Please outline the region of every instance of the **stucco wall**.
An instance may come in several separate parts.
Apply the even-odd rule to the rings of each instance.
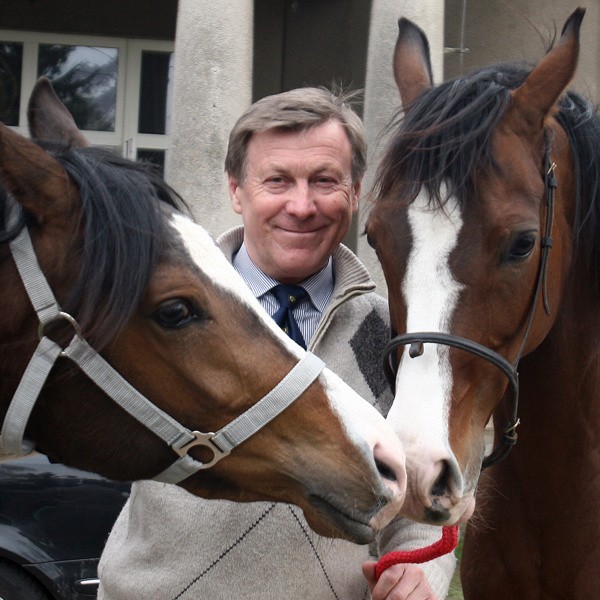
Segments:
[[[564,23],[570,14],[580,5],[586,6],[586,13],[581,30],[581,47],[579,67],[573,86],[596,102],[600,101],[600,38],[598,31],[600,24],[600,2],[596,0],[581,2],[574,0],[530,0],[523,2],[500,0],[467,0],[464,45],[469,51],[463,55],[463,72],[467,72],[477,67],[497,62],[515,61],[536,62],[544,55],[548,42],[560,34]],[[458,47],[463,0],[446,0],[446,46]],[[445,62],[445,76],[450,78],[460,74],[460,58],[458,54],[447,54]]]

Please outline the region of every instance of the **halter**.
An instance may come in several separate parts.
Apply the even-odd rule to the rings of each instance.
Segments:
[[[61,310],[39,266],[27,227],[23,228],[9,243],[10,249],[26,291],[39,319],[39,342],[16,390],[6,414],[0,435],[0,454],[22,454],[31,450],[23,441],[26,426],[33,408],[51,370],[58,358],[67,358],[76,363],[81,370],[116,403],[165,442],[179,457],[172,465],[156,476],[153,480],[171,483],[178,483],[200,470],[208,469],[230,453],[236,447],[262,428],[297,399],[318,377],[325,365],[315,354],[307,353],[273,389],[246,411],[216,433],[189,430],[152,403],[128,382],[99,354],[83,338],[77,320]],[[63,320],[73,328],[73,336],[69,344],[64,348],[45,335],[47,325]],[[207,448],[213,453],[211,461],[202,463],[188,455],[189,450],[197,445]],[[13,227],[19,218],[20,211],[12,210],[9,222]]]
[[[425,343],[441,344],[461,349],[486,360],[503,372],[509,380],[512,393],[512,401],[509,420],[504,429],[501,443],[482,461],[482,469],[501,462],[517,442],[517,428],[520,422],[518,417],[519,385],[518,365],[522,357],[527,340],[530,333],[539,296],[541,291],[545,313],[549,315],[550,310],[547,298],[547,268],[550,248],[552,247],[552,227],[554,208],[554,196],[557,183],[555,170],[557,165],[550,160],[549,135],[545,130],[544,179],[546,204],[546,219],[544,235],[541,240],[540,264],[532,301],[527,319],[525,332],[515,360],[511,363],[498,353],[476,342],[456,335],[437,332],[422,332],[408,333],[392,338],[385,348],[383,356],[383,366],[388,383],[394,393],[398,366],[392,354],[398,347],[409,345],[409,357],[414,358],[423,355]]]

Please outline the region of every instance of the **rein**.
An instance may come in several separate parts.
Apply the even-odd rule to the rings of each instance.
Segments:
[[[99,354],[83,338],[77,320],[61,310],[39,265],[27,227],[23,228],[9,243],[12,255],[30,300],[39,320],[38,335],[40,341],[34,352],[11,401],[0,432],[0,453],[17,454],[27,453],[30,449],[23,441],[27,422],[51,370],[59,358],[69,358],[99,387],[128,413],[162,439],[179,457],[173,464],[156,476],[153,480],[177,484],[196,472],[210,468],[248,438],[261,429],[290,405],[315,381],[325,366],[322,360],[312,353],[307,353],[273,389],[246,411],[216,433],[189,430],[152,403],[128,382]],[[45,335],[46,326],[61,320],[66,321],[73,329],[73,336],[69,344],[64,348]],[[212,451],[212,460],[202,463],[188,455],[189,450],[197,445]],[[21,212],[14,209],[10,217],[13,227]]]
[[[544,234],[541,240],[540,264],[532,301],[527,318],[525,332],[517,355],[512,364],[498,353],[476,342],[456,335],[437,332],[422,332],[408,333],[396,336],[388,342],[383,355],[383,366],[387,381],[394,394],[398,366],[393,354],[397,348],[409,345],[409,357],[414,358],[423,355],[425,343],[434,343],[458,348],[486,360],[503,372],[509,380],[512,393],[512,402],[509,419],[504,429],[501,441],[482,462],[482,470],[504,460],[517,441],[518,436],[516,430],[520,422],[518,415],[519,391],[519,381],[518,366],[524,352],[525,346],[531,330],[537,304],[540,294],[546,314],[551,314],[547,297],[547,268],[550,249],[552,245],[552,229],[554,210],[554,196],[557,185],[556,166],[550,159],[548,131],[545,131],[544,175],[546,216]],[[381,557],[376,565],[376,579],[391,565],[398,564],[424,562],[437,558],[453,550],[458,544],[459,526],[442,526],[442,538],[437,542],[425,548],[416,550],[391,552]]]

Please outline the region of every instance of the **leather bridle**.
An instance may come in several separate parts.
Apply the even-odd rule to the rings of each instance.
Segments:
[[[398,367],[394,352],[397,348],[409,345],[409,357],[416,358],[423,354],[425,343],[434,343],[458,348],[486,360],[503,372],[509,380],[511,391],[510,417],[504,428],[502,439],[489,456],[485,457],[482,463],[482,469],[501,462],[517,442],[517,428],[520,422],[518,417],[519,387],[518,365],[523,355],[527,340],[530,333],[538,300],[541,292],[545,312],[549,315],[550,311],[547,296],[547,270],[549,254],[552,243],[552,229],[554,209],[554,198],[557,182],[555,170],[557,166],[550,160],[549,137],[546,130],[545,135],[544,174],[546,215],[545,230],[541,243],[540,264],[532,301],[526,323],[526,329],[517,355],[512,364],[498,353],[476,342],[456,335],[437,332],[411,332],[393,337],[386,346],[383,356],[383,367],[388,382],[394,394]]]
[[[210,468],[240,444],[262,428],[291,404],[315,381],[325,366],[322,360],[309,351],[274,388],[246,411],[216,433],[189,430],[152,403],[129,383],[99,354],[83,338],[76,319],[61,310],[47,281],[40,268],[27,227],[23,226],[21,211],[13,200],[7,222],[15,233],[8,244],[25,288],[39,320],[39,342],[10,403],[0,432],[0,454],[22,454],[32,449],[23,440],[28,420],[50,372],[58,358],[65,358],[74,362],[90,379],[127,412],[164,441],[179,457],[173,464],[153,478],[158,481],[178,483],[198,471]],[[64,348],[45,335],[46,327],[58,321],[66,321],[74,332],[71,340]],[[187,452],[196,445],[208,448],[212,453],[212,459],[203,463],[192,458]]]

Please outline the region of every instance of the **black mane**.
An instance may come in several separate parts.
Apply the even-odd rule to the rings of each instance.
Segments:
[[[462,201],[468,197],[473,185],[473,178],[477,169],[486,164],[493,164],[491,141],[494,130],[508,107],[510,90],[516,88],[526,77],[527,71],[507,65],[485,68],[468,76],[457,78],[426,90],[411,106],[407,114],[400,113],[391,127],[396,128],[377,174],[376,185],[378,197],[388,196],[394,189],[399,175],[402,179],[404,197],[413,198],[423,185],[431,197],[443,204],[446,199],[439,196],[441,184],[446,183],[449,187],[448,192]]]
[[[131,317],[160,255],[164,251],[171,236],[166,221],[166,212],[185,209],[183,201],[163,180],[152,166],[127,160],[101,148],[54,149],[50,152],[63,166],[78,186],[81,203],[81,227],[83,231],[83,248],[72,248],[82,256],[82,268],[68,300],[63,309],[76,317],[87,339],[99,350],[106,345],[121,329]],[[5,195],[0,193],[0,215],[4,214]],[[6,237],[11,237],[11,233],[1,232]]]
[[[478,70],[468,75],[459,77],[427,90],[412,104],[408,113],[398,115],[390,127],[395,129],[377,173],[372,195],[374,199],[398,196],[397,181],[402,180],[402,199],[412,201],[422,186],[433,200],[443,206],[447,198],[440,195],[443,182],[447,187],[447,194],[456,197],[461,204],[475,197],[475,172],[483,167],[495,165],[491,144],[492,134],[507,110],[510,100],[510,91],[522,85],[531,68],[509,64],[500,64]],[[575,162],[577,193],[577,215],[574,231],[577,247],[591,268],[596,282],[600,281],[600,119],[594,106],[579,94],[570,91],[560,100],[560,109],[556,117],[567,133],[572,143]]]

